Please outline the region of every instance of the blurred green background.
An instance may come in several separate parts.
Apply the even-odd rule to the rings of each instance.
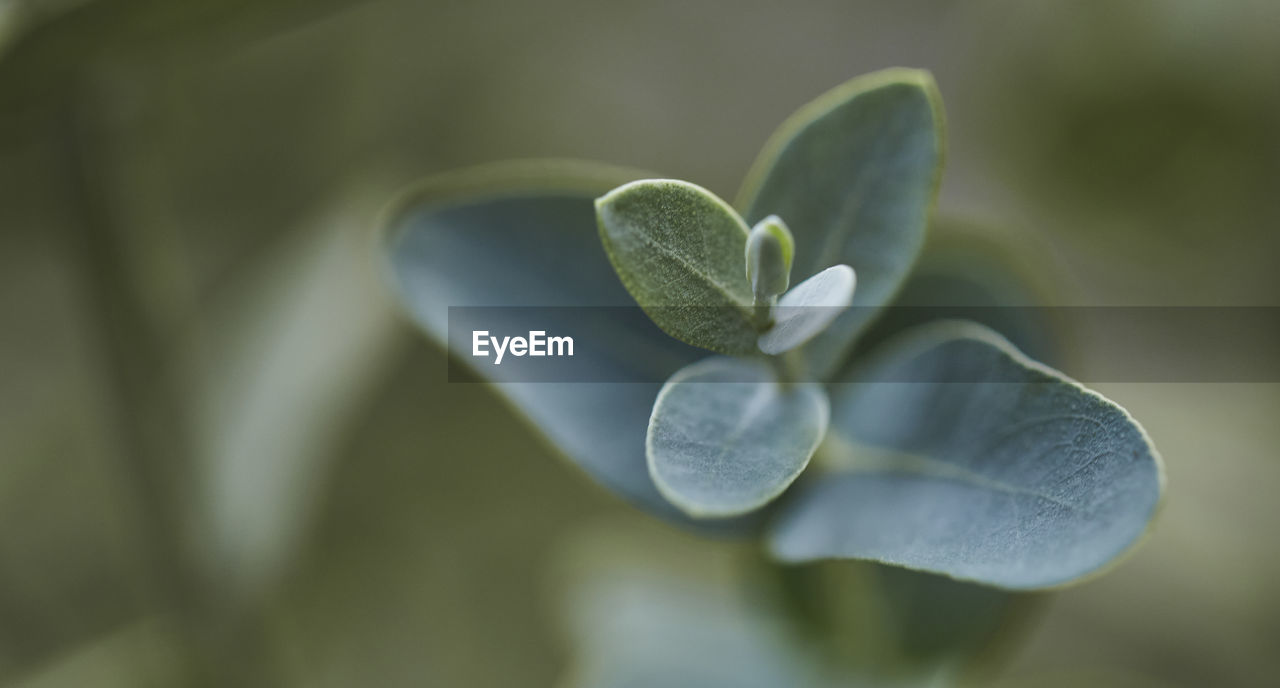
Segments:
[[[989,229],[1051,286],[1056,305],[1279,305],[1280,207],[1280,4],[1270,1],[1038,2],[438,2],[319,0],[0,0],[0,685],[549,686],[571,672],[572,650],[561,620],[564,554],[602,522],[643,529],[675,550],[688,540],[627,507],[560,460],[481,385],[446,385],[443,355],[396,316],[377,265],[376,215],[397,189],[418,177],[474,163],[537,156],[589,158],[659,171],[730,196],[768,133],[793,109],[851,76],[894,64],[932,69],[946,101],[950,146],[939,212]],[[1054,595],[1003,671],[1007,685],[1260,686],[1280,676],[1280,550],[1276,549],[1280,384],[1111,384],[1097,386],[1143,422],[1168,462],[1168,501],[1149,543],[1111,576]],[[1088,348],[1073,353],[1087,374]]]

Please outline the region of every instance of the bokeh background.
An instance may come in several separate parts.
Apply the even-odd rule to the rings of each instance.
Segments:
[[[571,673],[576,654],[564,618],[565,563],[602,538],[618,548],[638,529],[641,551],[719,551],[734,545],[697,544],[620,503],[555,455],[482,385],[446,384],[443,355],[397,316],[376,261],[376,215],[398,188],[421,176],[475,163],[538,156],[593,158],[693,180],[729,197],[770,130],[801,103],[856,74],[898,64],[933,70],[946,102],[950,147],[938,210],[1002,240],[1063,305],[1280,305],[1280,5],[1270,0],[1152,0],[1118,3],[995,1],[845,2],[449,2],[385,0],[0,0],[0,686],[550,686]],[[1280,500],[1280,384],[1098,384],[1144,423],[1168,462],[1168,502],[1148,544],[1112,575],[1049,597],[1002,670],[1006,685],[1262,686],[1280,676]]]

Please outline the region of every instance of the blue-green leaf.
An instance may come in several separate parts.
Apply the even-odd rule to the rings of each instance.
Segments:
[[[851,305],[854,296],[856,279],[853,269],[845,265],[838,265],[829,268],[806,280],[785,294],[773,311],[773,327],[758,338],[758,346],[764,353],[772,355],[780,354],[802,345],[821,333],[843,312]]]
[[[783,492],[807,465],[827,427],[829,409],[826,395],[820,386],[813,383],[779,384],[772,369],[763,361],[712,357],[678,371],[663,387],[655,402],[646,440],[646,451],[651,474],[661,493],[683,511],[694,517],[722,517],[738,515],[760,508]]]
[[[642,180],[622,186],[601,197],[596,203],[601,241],[620,279],[637,302],[659,327],[670,335],[692,345],[722,353],[742,355],[754,353],[757,330],[752,294],[743,266],[748,228],[735,211],[712,193],[687,182],[672,180]]]
[[[847,384],[832,385],[833,423],[821,453],[834,472],[812,482],[787,505],[770,532],[770,548],[779,559],[792,561],[839,558],[868,559],[1012,589],[1056,587],[1097,573],[1139,542],[1156,513],[1164,481],[1159,457],[1142,428],[1119,406],[1050,369],[1029,360],[991,330],[973,323],[944,322],[917,328],[885,346],[885,352],[854,371]]]
[[[930,74],[919,70],[891,69],[858,77],[836,88],[794,113],[769,140],[748,176],[736,203],[750,223],[772,214],[784,217],[795,237],[794,276],[801,280],[834,263],[850,264],[858,273],[859,287],[854,306],[805,349],[813,371],[825,376],[844,358],[851,343],[876,311],[872,307],[887,304],[905,279],[924,242],[928,218],[936,193],[944,150],[943,121],[940,99]]]
[[[446,341],[449,306],[631,306],[635,304],[613,272],[597,237],[593,198],[639,174],[598,165],[537,161],[480,167],[432,179],[406,195],[388,221],[388,252],[394,287],[415,322],[439,343]],[[596,480],[650,511],[672,518],[680,515],[655,489],[645,464],[644,443],[648,418],[661,380],[704,354],[663,334],[645,315],[635,308],[537,309],[539,318],[568,317],[599,319],[585,324],[601,338],[593,346],[580,348],[573,359],[586,380],[594,374],[609,383],[504,383],[502,365],[477,368],[542,434]],[[539,326],[554,332],[560,324],[539,320]]]

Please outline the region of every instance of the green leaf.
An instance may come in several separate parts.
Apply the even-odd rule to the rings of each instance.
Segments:
[[[742,267],[748,229],[736,212],[713,194],[693,184],[672,180],[642,180],[621,186],[596,201],[600,239],[620,279],[635,300],[663,331],[684,342],[720,353],[742,355],[754,353],[758,331],[755,323],[752,293]]]
[[[774,326],[758,338],[758,346],[765,354],[776,355],[801,346],[822,332],[843,312],[851,305],[854,296],[856,279],[853,269],[845,265],[837,265],[820,272],[785,294],[773,312]]]
[[[533,161],[483,166],[431,179],[406,194],[388,220],[388,254],[395,290],[416,323],[435,340],[444,344],[448,331],[448,306],[635,306],[612,270],[597,238],[593,198],[639,174],[600,165],[554,161]],[[653,513],[677,520],[685,520],[655,489],[645,463],[644,440],[649,414],[661,385],[650,381],[665,378],[704,354],[667,336],[636,308],[552,308],[538,311],[540,317],[597,318],[585,324],[600,335],[599,345],[580,349],[572,360],[584,371],[598,371],[599,379],[635,381],[603,383],[517,383],[502,381],[504,366],[477,367],[476,373],[495,383],[498,391],[558,449],[600,483]],[[561,323],[540,321],[549,332],[561,329]]]
[[[929,214],[935,198],[944,150],[943,120],[940,97],[929,73],[917,70],[891,69],[858,77],[836,88],[794,113],[769,140],[749,174],[736,203],[751,223],[774,213],[786,219],[797,241],[794,274],[801,279],[837,262],[851,265],[858,273],[859,289],[852,308],[805,349],[812,370],[823,376],[834,370],[875,311],[872,307],[887,304],[905,279],[924,242]]]
[[[850,375],[850,384],[832,385],[833,423],[821,456],[837,471],[807,485],[775,522],[768,541],[775,556],[787,561],[845,558],[868,559],[1011,589],[1033,589],[1064,585],[1098,573],[1139,542],[1155,515],[1164,483],[1160,459],[1143,430],[1122,408],[1052,370],[1026,358],[992,331],[971,322],[943,322],[914,329]]]
[[[1025,631],[1044,595],[1013,592],[893,566],[854,560],[824,560],[808,564],[779,566],[777,580],[792,617],[820,643],[826,643],[843,664],[856,667],[873,679],[867,685],[884,685],[892,677],[932,677],[936,682],[893,681],[891,685],[983,685],[983,681],[955,681],[990,669]]]
[[[660,492],[683,511],[694,517],[724,517],[746,513],[761,507],[782,493],[807,465],[826,430],[829,412],[826,395],[818,384],[778,384],[772,369],[762,361],[712,357],[678,371],[663,387],[653,407],[646,442],[649,469]]]

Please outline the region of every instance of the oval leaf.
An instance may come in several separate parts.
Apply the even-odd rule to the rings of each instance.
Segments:
[[[992,331],[974,323],[946,322],[916,328],[851,377],[857,382],[832,387],[834,423],[823,453],[846,469],[813,482],[785,508],[768,538],[775,557],[789,561],[840,558],[869,559],[1012,589],[1032,589],[1063,585],[1096,573],[1134,545],[1146,531],[1159,503],[1163,481],[1160,459],[1141,427],[1118,405],[1022,355]]]
[[[845,265],[837,265],[820,272],[785,294],[773,312],[774,326],[758,338],[758,346],[765,354],[776,355],[801,346],[822,332],[843,312],[851,305],[854,296],[856,279],[853,269]]]
[[[689,344],[722,353],[742,355],[754,353],[757,330],[754,323],[751,290],[745,275],[743,260],[748,229],[736,212],[713,194],[691,183],[673,180],[641,180],[617,188],[596,201],[600,239],[620,279],[635,300],[664,332]]]
[[[825,393],[817,384],[779,384],[769,366],[764,362],[714,357],[681,369],[664,385],[654,405],[646,440],[646,452],[651,475],[662,494],[678,507],[693,517],[722,517],[743,514],[763,506],[783,492],[805,467],[826,431],[829,411]]]
[[[482,166],[431,179],[406,194],[388,221],[388,255],[396,293],[417,324],[438,343],[446,342],[449,306],[630,306],[635,304],[619,282],[599,244],[592,199],[637,174],[600,165],[554,161],[533,161]],[[648,473],[643,448],[648,419],[661,384],[648,381],[663,378],[702,356],[702,352],[670,338],[635,308],[539,308],[539,326],[553,332],[562,326],[544,318],[567,316],[602,319],[590,327],[608,342],[578,351],[573,360],[585,370],[599,370],[600,380],[636,380],[632,383],[515,383],[502,381],[503,366],[482,366],[474,371],[492,382],[506,399],[564,454],[602,484],[649,511],[679,521],[688,521],[658,493]]]
[[[794,234],[796,249],[793,275],[800,280],[831,264],[846,263],[856,269],[860,283],[855,305],[806,348],[806,356],[816,374],[825,375],[834,370],[876,309],[862,307],[887,304],[908,274],[924,242],[928,216],[936,196],[944,147],[941,102],[931,76],[920,70],[891,69],[858,77],[836,88],[796,112],[772,136],[750,171],[737,203],[751,223],[774,213],[786,219]]]

